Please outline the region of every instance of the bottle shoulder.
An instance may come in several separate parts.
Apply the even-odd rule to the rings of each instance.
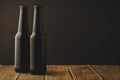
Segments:
[[[22,33],[21,32],[17,32],[15,36],[15,39],[20,39],[22,37]]]
[[[29,34],[25,34],[21,32],[17,32],[15,36],[16,37],[28,36],[31,36]]]
[[[41,34],[39,33],[34,33],[34,31],[31,35],[31,37],[36,36],[41,36]]]
[[[17,32],[15,36],[21,36],[22,34],[22,32]]]

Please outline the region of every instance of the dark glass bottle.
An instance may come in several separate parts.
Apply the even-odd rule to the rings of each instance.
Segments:
[[[39,6],[34,6],[34,10],[33,25],[33,29],[32,33],[30,37],[30,73],[33,74],[39,74],[43,75],[46,74],[46,53],[45,55],[46,52],[45,46],[46,47],[45,45],[46,39],[42,33],[41,30],[41,19],[40,14],[41,16],[41,9],[40,11],[41,7]]]
[[[29,36],[30,38],[29,34],[28,25],[27,20],[28,22],[27,17],[27,7],[20,6],[19,20],[18,25],[18,30],[15,36],[15,56],[14,63],[15,71],[18,72],[29,72],[30,68],[29,67],[30,63],[29,56],[30,56],[29,49],[29,39],[30,41]]]

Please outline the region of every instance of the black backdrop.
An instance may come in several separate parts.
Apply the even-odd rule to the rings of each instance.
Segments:
[[[13,64],[14,60],[14,38],[16,31],[17,33],[17,28],[19,12],[19,5],[24,5],[28,6],[29,19],[29,23],[30,33],[32,29],[33,9],[33,5],[35,4],[39,5],[40,4],[42,6],[43,20],[45,32],[47,33],[47,53],[48,51],[47,58],[48,64],[120,64],[120,54],[119,56],[120,50],[119,48],[120,44],[120,38],[119,40],[120,33],[119,29],[120,25],[120,7],[119,3],[114,0],[105,1],[91,0],[0,0],[0,64]]]

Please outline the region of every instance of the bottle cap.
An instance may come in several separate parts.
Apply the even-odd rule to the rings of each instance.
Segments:
[[[23,6],[20,6],[20,8],[23,8]]]

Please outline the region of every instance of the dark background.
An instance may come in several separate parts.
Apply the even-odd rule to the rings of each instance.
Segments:
[[[105,1],[91,0],[40,0],[0,0],[0,64],[13,64],[14,60],[14,37],[17,31],[18,26],[19,6],[20,5],[24,5],[28,6],[29,19],[29,23],[30,33],[32,30],[33,8],[34,3],[35,4],[39,5],[39,3],[42,7],[43,19],[44,28],[47,35],[47,53],[48,51],[47,58],[48,64],[120,64],[120,37],[119,39],[120,33],[120,28],[119,30],[120,24],[120,7],[119,3],[114,0]]]

